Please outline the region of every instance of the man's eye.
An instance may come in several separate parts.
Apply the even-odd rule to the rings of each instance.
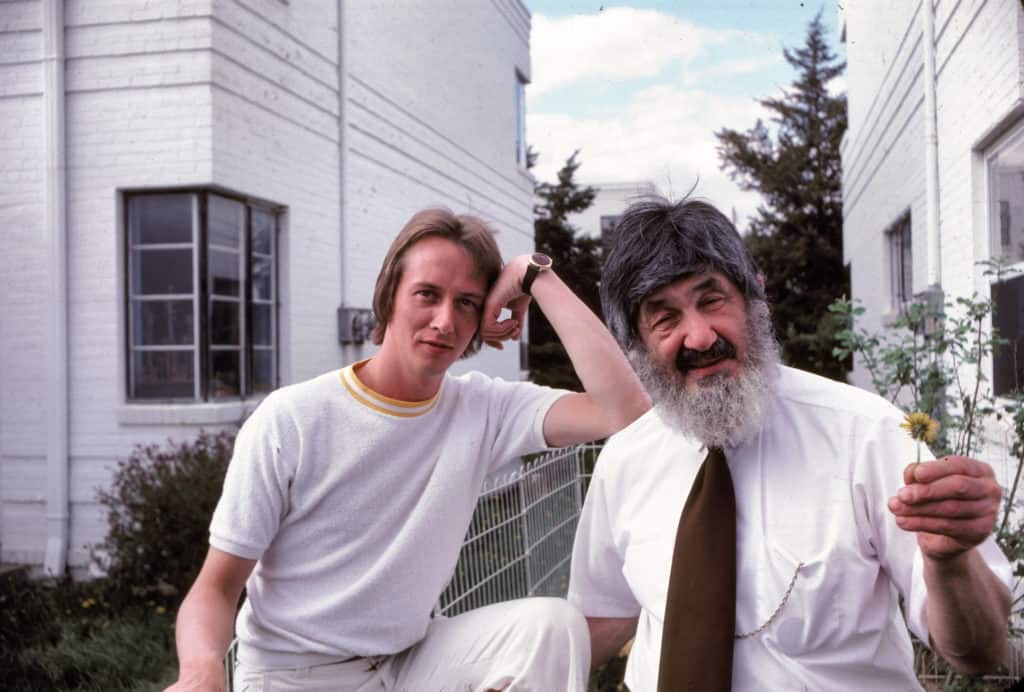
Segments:
[[[702,307],[715,307],[719,305],[723,302],[723,296],[709,296],[703,299],[702,299],[700,303]]]

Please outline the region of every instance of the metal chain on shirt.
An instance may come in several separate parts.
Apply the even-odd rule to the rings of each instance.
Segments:
[[[743,639],[752,637],[762,632],[774,621],[785,605],[792,592],[800,570],[805,565],[801,561],[796,568],[786,591],[781,601],[774,611],[765,622],[756,629],[752,631],[734,635],[734,639]]]

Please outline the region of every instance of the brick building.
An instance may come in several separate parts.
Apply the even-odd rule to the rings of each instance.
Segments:
[[[848,64],[849,127],[842,146],[845,257],[851,266],[852,293],[867,309],[863,325],[873,332],[890,326],[903,305],[915,297],[996,296],[998,326],[1024,356],[1024,11],[1019,0],[940,2],[924,1],[903,3],[860,2],[844,3],[841,12]],[[1024,378],[1024,357],[1013,358],[1012,349],[1002,349],[983,366],[996,395],[1010,393]],[[994,463],[1007,460],[1005,431],[995,425],[986,430]],[[1001,256],[1010,263],[1010,271],[998,285],[978,263]],[[861,385],[870,382],[862,368],[854,376]]]
[[[0,3],[0,216],[5,248],[0,263],[0,561],[80,569],[88,563],[88,545],[104,535],[105,521],[95,490],[107,483],[113,461],[127,455],[135,444],[188,438],[201,428],[234,427],[266,391],[372,354],[359,332],[385,248],[412,212],[436,204],[479,214],[494,223],[505,256],[532,249],[532,179],[524,167],[523,87],[529,76],[529,15],[521,1],[247,0],[18,0]],[[459,366],[520,379],[519,355],[514,348],[484,353]]]

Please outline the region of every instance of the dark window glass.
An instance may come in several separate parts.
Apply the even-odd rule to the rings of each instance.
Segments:
[[[268,257],[254,256],[252,262],[252,287],[254,300],[271,300],[272,274],[272,258]]]
[[[240,393],[240,353],[236,350],[210,350],[210,367],[209,396],[215,399],[219,398],[238,397]]]
[[[266,349],[253,349],[253,390],[259,392],[265,392],[270,391],[273,387],[273,351]]]
[[[258,209],[253,209],[251,213],[252,219],[252,252],[267,255],[272,254],[273,242],[273,235],[276,225],[276,221],[274,215],[264,210]]]
[[[208,270],[211,292],[216,295],[229,296],[240,296],[240,278],[241,273],[238,253],[210,248],[208,255]]]
[[[212,300],[210,307],[210,320],[209,329],[211,345],[239,345],[241,328],[239,304],[234,302],[216,300]]]
[[[175,194],[141,195],[131,197],[129,204],[130,236],[133,246],[148,244],[175,243],[191,243],[193,239],[192,231],[193,223],[193,195],[189,193]]]
[[[193,305],[192,300],[133,300],[134,323],[133,344],[139,346],[191,345],[194,341]]]
[[[1009,262],[1018,262],[1024,260],[1024,138],[1018,135],[995,156],[990,159],[990,177],[994,199],[998,204],[990,213],[999,215],[991,221],[990,241],[993,247],[991,253],[993,258],[1000,257]]]
[[[993,387],[996,395],[1005,395],[1021,390],[1024,385],[1024,275],[991,286],[992,298],[995,305],[993,324],[998,336],[1006,340],[1006,344],[997,346],[994,350],[993,359]]]
[[[193,291],[193,251],[189,249],[151,249],[147,250],[137,250],[133,253],[132,274],[132,293],[143,295],[191,294]]]
[[[134,384],[133,398],[148,399],[194,398],[194,352],[190,349],[181,351],[136,351],[133,356]]]
[[[208,236],[210,245],[232,248],[238,248],[241,242],[241,238],[245,223],[245,206],[240,202],[211,194],[208,198]]]
[[[200,191],[183,193],[131,195],[127,196],[128,319],[129,398],[138,400],[209,399],[233,398],[267,391],[276,387],[275,268],[277,217],[272,211],[221,195]]]
[[[251,327],[252,335],[252,343],[255,345],[268,346],[272,346],[272,328],[271,305],[253,305],[252,310],[252,323]]]
[[[900,308],[912,299],[913,282],[912,273],[912,240],[910,216],[905,216],[886,233],[889,246],[890,276],[890,291],[894,308]]]

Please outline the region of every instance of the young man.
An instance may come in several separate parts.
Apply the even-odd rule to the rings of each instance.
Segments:
[[[902,412],[874,394],[780,365],[761,281],[739,235],[726,217],[705,202],[652,200],[633,205],[619,220],[600,286],[606,318],[656,404],[653,410],[608,441],[598,462],[576,536],[569,597],[589,619],[595,666],[612,655],[635,633],[625,678],[630,690],[918,690],[907,627],[957,667],[972,672],[989,670],[1005,658],[1010,570],[991,537],[1001,493],[988,464],[955,456],[914,465],[915,444],[901,428]]]
[[[240,430],[222,496],[211,525],[211,547],[201,572],[180,609],[176,633],[180,665],[179,681],[172,690],[222,690],[222,658],[232,637],[233,614],[244,585],[248,598],[237,618],[239,689],[338,690],[584,690],[589,662],[587,631],[581,616],[563,600],[532,599],[480,609],[454,618],[430,620],[431,610],[452,572],[486,473],[517,455],[606,436],[637,418],[650,404],[620,350],[596,317],[563,284],[544,256],[520,256],[504,267],[490,229],[479,219],[433,208],[414,215],[391,246],[378,278],[374,299],[376,356],[270,394]],[[487,342],[500,348],[502,340],[518,338],[531,294],[559,334],[587,391],[572,394],[520,382],[508,383],[476,373],[454,378],[448,368]],[[513,316],[497,321],[506,306]]]

